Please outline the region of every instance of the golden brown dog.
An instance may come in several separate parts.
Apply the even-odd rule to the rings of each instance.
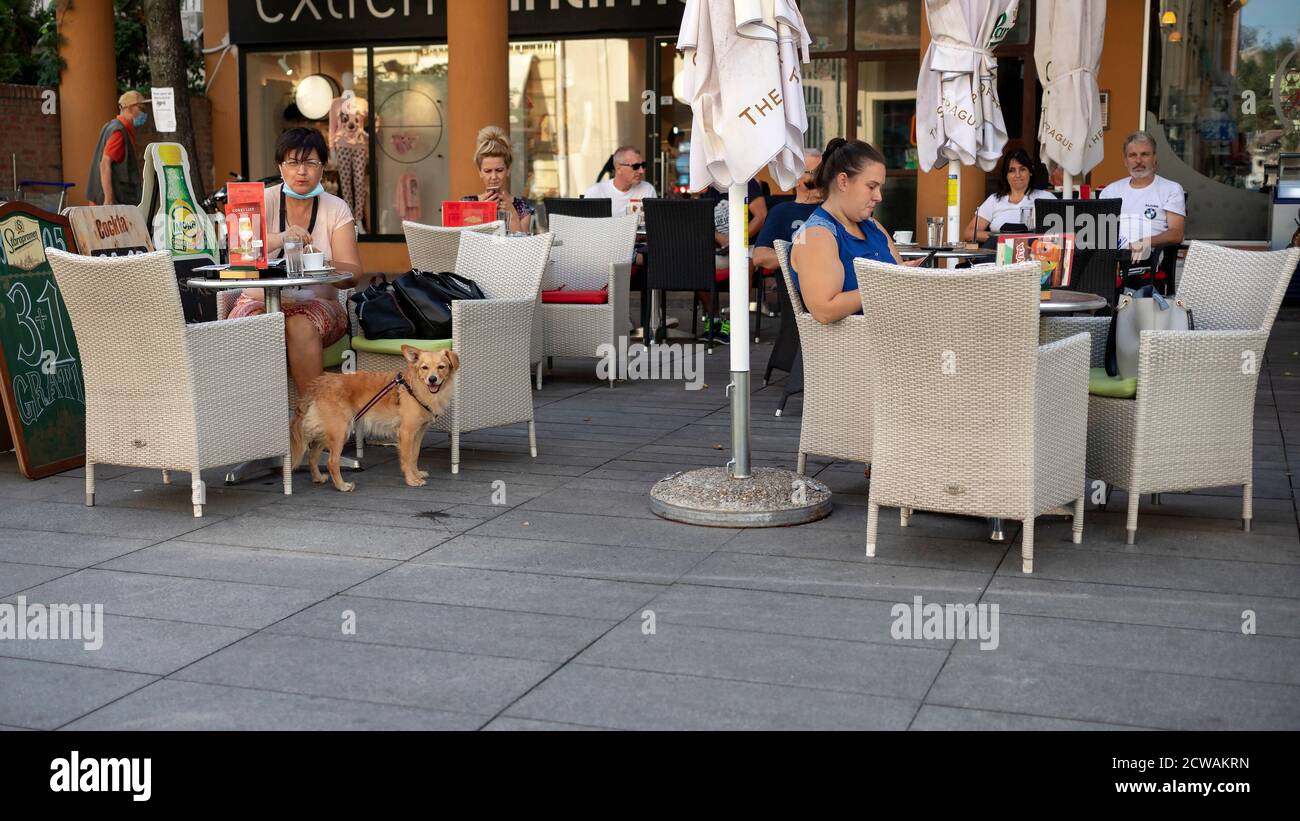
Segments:
[[[400,464],[407,486],[423,486],[428,473],[417,468],[418,456],[424,432],[433,419],[442,413],[451,399],[452,382],[460,364],[458,353],[449,350],[425,351],[404,344],[401,349],[407,363],[400,374],[405,383],[394,386],[357,421],[360,435],[369,436],[396,436]],[[298,401],[291,427],[291,447],[295,468],[308,450],[313,483],[323,483],[326,478],[318,466],[321,450],[329,448],[328,470],[336,489],[345,492],[353,490],[355,484],[343,482],[340,471],[340,456],[356,414],[393,380],[394,374],[383,372],[360,372],[351,374],[323,374],[315,379]]]

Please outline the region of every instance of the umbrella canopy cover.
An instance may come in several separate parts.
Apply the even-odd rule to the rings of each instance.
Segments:
[[[1042,158],[1051,160],[1075,177],[1086,174],[1103,159],[1102,122],[1097,76],[1103,45],[1106,0],[1039,0],[1036,13],[1035,60],[1038,73],[1044,88],[1039,136]]]
[[[687,0],[677,46],[685,55],[684,91],[693,108],[690,165],[690,190],[698,191],[710,185],[721,189],[748,182],[766,165],[780,188],[793,188],[803,170],[803,134],[807,127],[800,64],[808,61],[811,41],[794,0]]]
[[[997,96],[996,63],[991,51],[1015,25],[1018,0],[926,0],[925,7],[931,38],[918,76],[917,97],[918,122],[917,133],[918,157],[923,172],[947,165],[950,160],[992,171],[1007,141],[1007,131]]]

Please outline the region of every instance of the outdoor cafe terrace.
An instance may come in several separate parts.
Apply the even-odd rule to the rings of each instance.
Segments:
[[[1255,408],[1254,529],[1241,532],[1239,487],[1164,494],[1160,506],[1143,505],[1138,543],[1125,546],[1125,495],[1118,489],[1104,512],[1089,502],[1084,540],[1075,546],[1066,517],[1040,517],[1034,573],[1021,573],[1018,525],[1008,522],[1005,543],[991,543],[982,520],[916,512],[904,531],[895,516],[882,516],[877,557],[864,558],[865,486],[861,465],[810,457],[807,472],[834,489],[834,513],[798,528],[718,529],[673,523],[650,513],[647,488],[669,472],[722,463],[729,432],[725,348],[706,358],[705,387],[693,392],[673,380],[596,383],[589,360],[560,359],[535,398],[540,448],[532,459],[524,424],[466,434],[460,474],[450,475],[446,434],[427,434],[421,456],[429,485],[406,488],[392,448],[370,444],[352,494],[295,475],[293,496],[283,496],[278,475],[226,488],[223,469],[208,471],[205,515],[194,519],[184,473],[166,487],[159,472],[99,466],[96,507],[87,508],[79,469],[32,483],[19,475],[11,453],[0,471],[0,603],[102,602],[106,642],[95,652],[74,641],[4,641],[0,651],[0,725],[29,728],[466,728],[1101,728],[1300,729],[1300,551],[1292,468],[1300,458],[1300,316],[1285,308],[1270,339]],[[999,604],[998,645],[984,650],[979,639],[894,639],[895,607],[922,602]],[[775,417],[784,379],[753,394],[755,466],[794,467],[802,410],[798,395]],[[762,384],[771,331],[754,352],[755,385]]]

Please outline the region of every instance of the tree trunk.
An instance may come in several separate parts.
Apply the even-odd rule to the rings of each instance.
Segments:
[[[152,86],[157,87],[170,87],[174,89],[176,112],[176,131],[172,139],[184,146],[190,159],[192,183],[196,200],[200,202],[206,198],[202,160],[199,153],[192,120],[180,10],[178,0],[143,0],[148,46],[148,58]]]

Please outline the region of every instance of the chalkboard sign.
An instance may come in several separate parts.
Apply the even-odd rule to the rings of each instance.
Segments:
[[[85,393],[77,345],[72,330],[72,325],[45,254],[46,246],[77,253],[76,243],[66,218],[19,201],[0,205],[0,373],[3,377],[0,393],[21,472],[28,478],[37,479],[85,464]]]

